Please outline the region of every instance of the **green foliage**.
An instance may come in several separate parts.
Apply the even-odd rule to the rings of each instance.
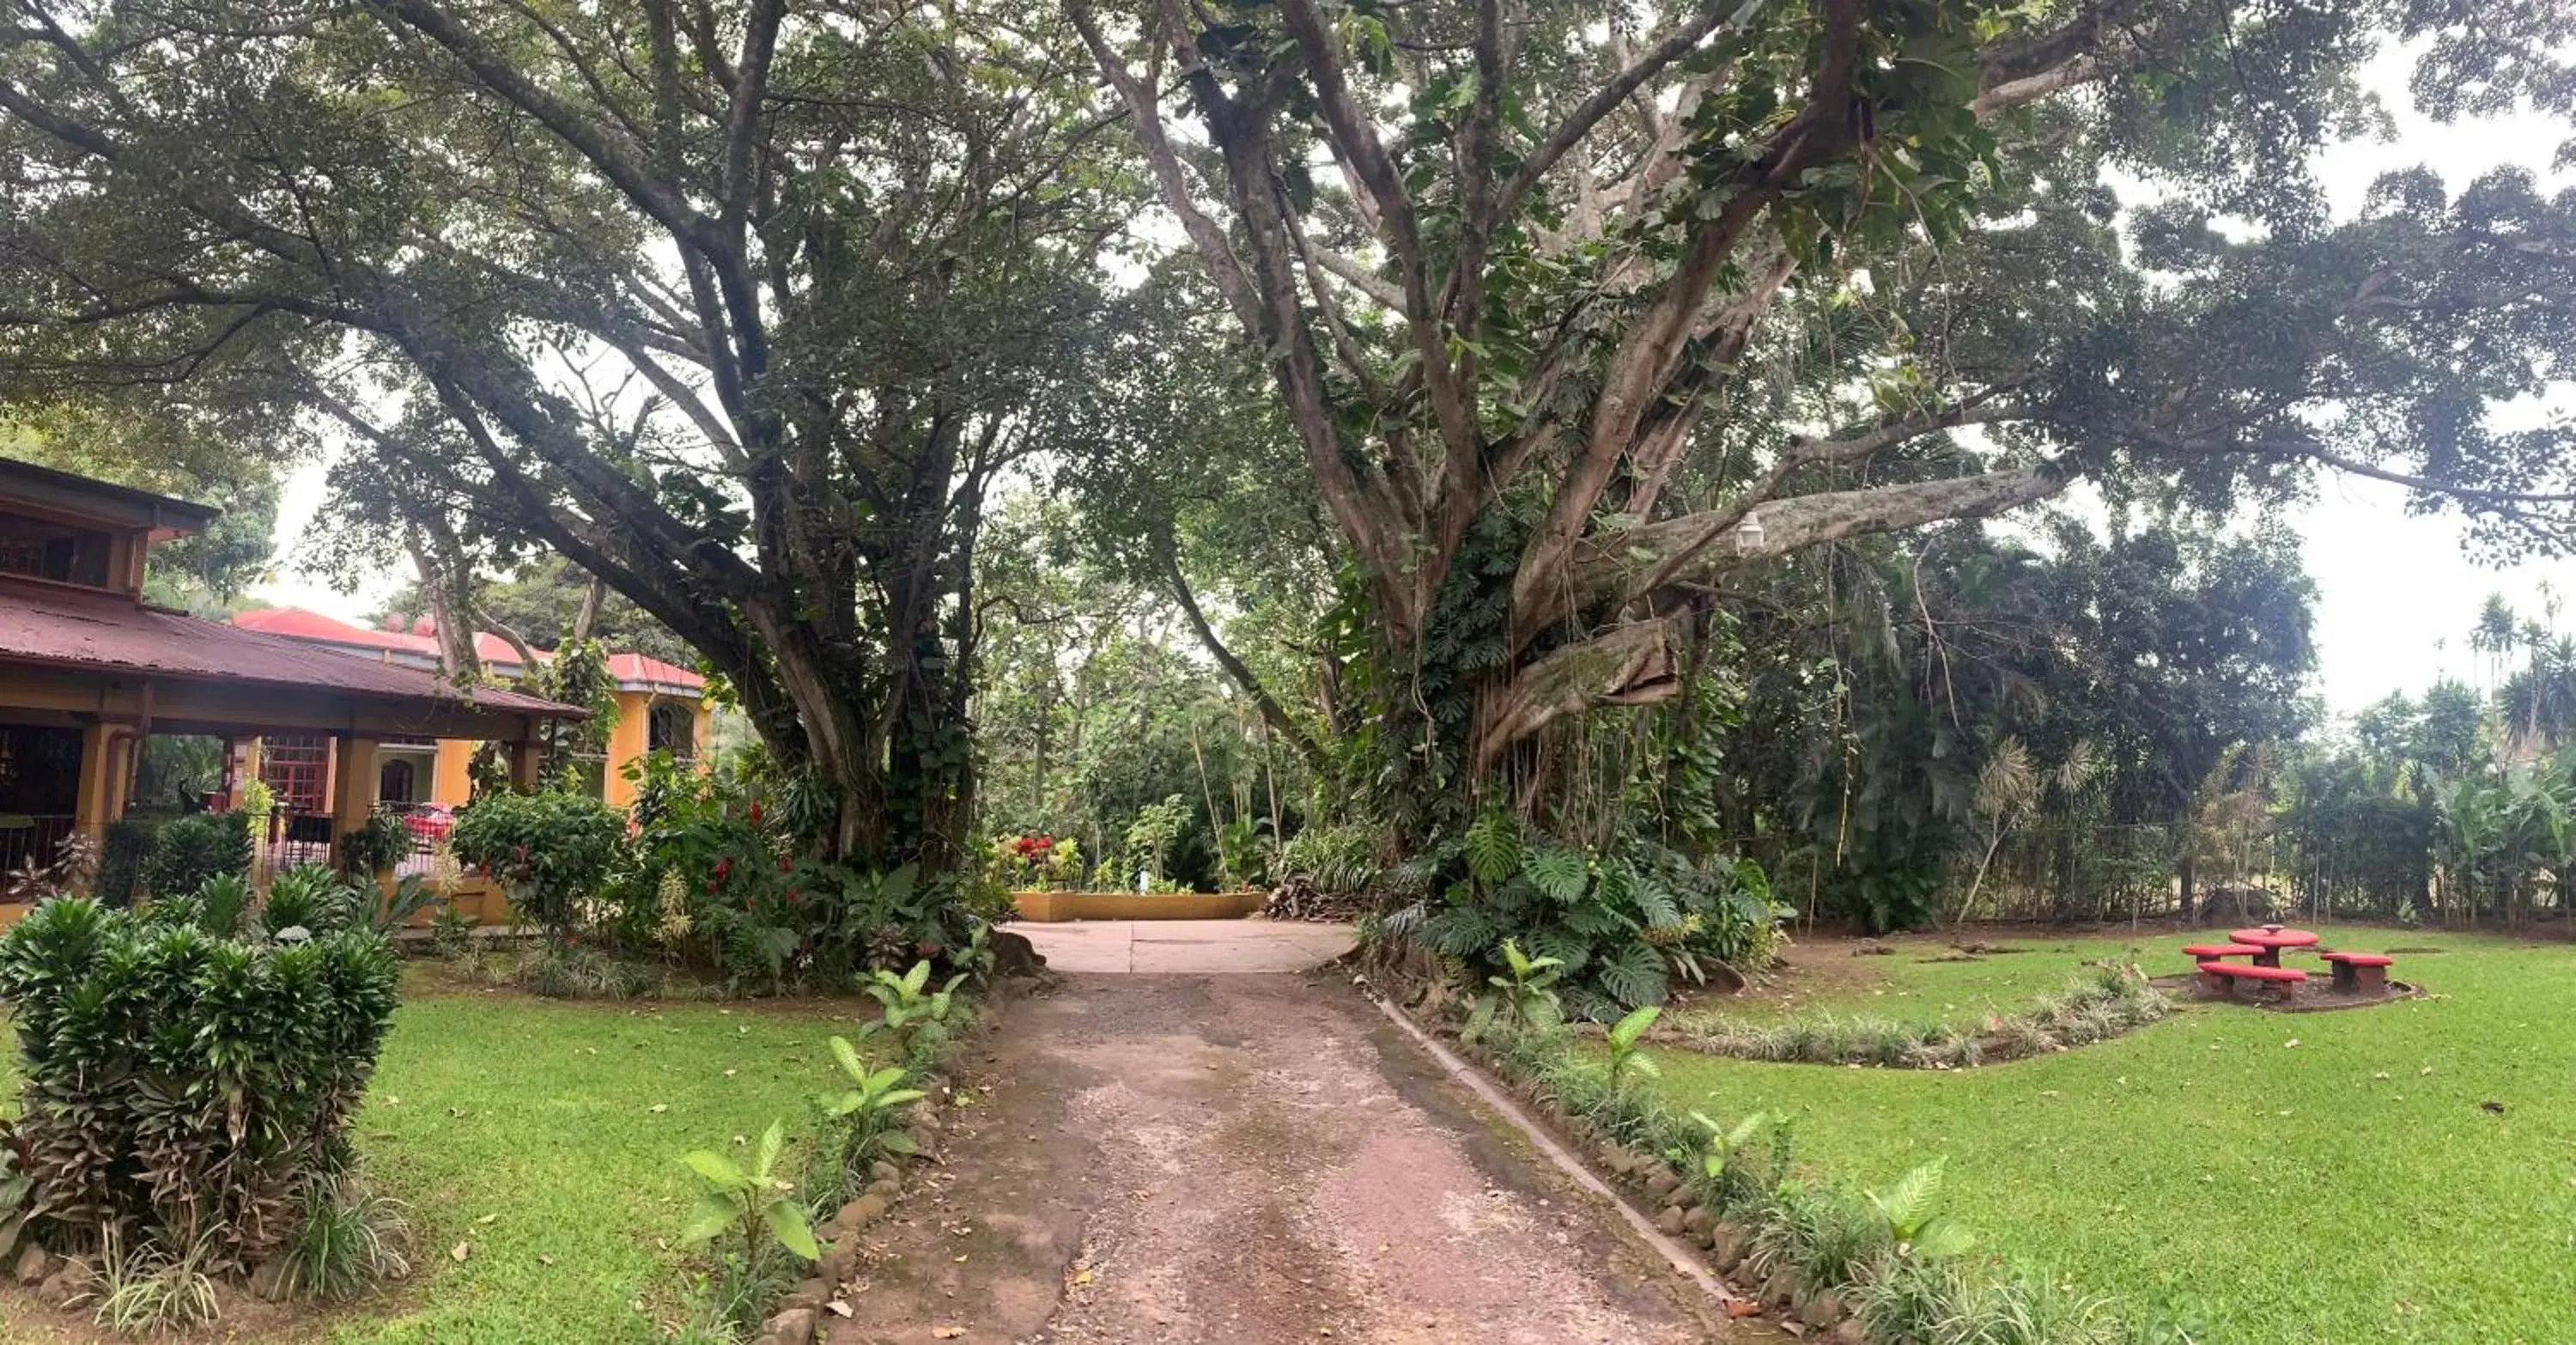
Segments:
[[[806,820],[790,800],[808,797],[777,781],[697,775],[656,754],[640,774],[634,861],[608,890],[600,933],[618,948],[662,951],[711,970],[739,993],[780,993],[794,986],[841,986],[868,969],[906,967],[919,958],[949,959],[968,946],[976,925],[1000,916],[1009,899],[1001,883],[962,873],[928,879],[914,863],[879,872],[817,859],[797,837]]]
[[[1954,1069],[2009,1061],[2110,1039],[2167,1017],[2172,1006],[2133,963],[2107,965],[2069,982],[2062,993],[2038,997],[2023,1012],[1990,1014],[1972,1023],[1898,1021],[1874,1015],[1827,1012],[1775,1024],[1721,1017],[1695,1020],[1679,1032],[1680,1040],[1695,1052],[1768,1062],[1855,1065],[1885,1068]]]
[[[219,876],[248,877],[253,855],[247,816],[238,812],[217,815],[193,814],[172,819],[159,827],[149,854],[142,863],[141,876],[145,889],[157,897],[195,893],[207,879]]]
[[[1660,1006],[1646,1005],[1630,1011],[1609,1027],[1605,1036],[1610,1087],[1615,1091],[1632,1075],[1651,1079],[1659,1076],[1660,1071],[1651,1058],[1640,1053],[1639,1046],[1646,1031],[1651,1028],[1661,1011]]]
[[[1366,893],[1379,881],[1383,868],[1378,859],[1379,836],[1376,829],[1364,824],[1309,826],[1293,835],[1283,847],[1277,868],[1283,877],[1301,878],[1326,894],[1347,895]]]
[[[842,1158],[846,1174],[864,1174],[878,1158],[890,1154],[910,1154],[915,1148],[902,1126],[912,1104],[927,1096],[920,1089],[908,1086],[909,1073],[902,1065],[871,1069],[847,1039],[835,1035],[829,1042],[836,1061],[854,1086],[849,1090],[824,1098],[824,1114],[846,1127]]]
[[[740,1239],[745,1257],[755,1256],[764,1241],[772,1241],[809,1263],[821,1257],[804,1205],[793,1197],[793,1187],[775,1172],[784,1151],[784,1123],[774,1119],[755,1144],[748,1169],[712,1150],[693,1150],[684,1159],[703,1184],[700,1200],[679,1233],[683,1245],[702,1246],[720,1239]]]
[[[123,1334],[156,1335],[212,1323],[220,1317],[220,1305],[211,1271],[222,1259],[211,1232],[187,1237],[176,1247],[160,1241],[131,1245],[121,1231],[111,1229],[104,1234],[91,1293],[95,1302],[94,1322]]]
[[[873,971],[859,988],[879,1002],[883,1017],[869,1029],[887,1031],[909,1057],[923,1048],[924,1039],[934,1043],[944,1041],[957,987],[967,978],[964,973],[955,974],[935,989],[931,988],[932,964],[925,958],[900,975],[886,970]]]
[[[461,811],[448,843],[459,861],[482,868],[503,884],[515,911],[560,941],[580,926],[584,905],[599,897],[626,844],[626,819],[593,796],[564,792],[521,794],[507,792],[479,797]]]
[[[1456,875],[1437,899],[1424,899],[1394,913],[1381,926],[1387,936],[1418,939],[1443,956],[1470,959],[1485,976],[1509,974],[1498,953],[1506,941],[1529,955],[1551,959],[1557,973],[1552,985],[1572,1016],[1607,1020],[1630,1008],[1663,1003],[1676,980],[1690,985],[1706,980],[1709,961],[1747,964],[1769,955],[1780,913],[1771,906],[1759,867],[1728,857],[1694,863],[1655,843],[1635,839],[1598,859],[1547,838],[1523,838],[1517,824],[1494,812],[1468,828],[1470,839],[1436,853],[1428,863],[1434,872]],[[1507,875],[1499,881],[1477,877],[1477,867]]]
[[[403,1246],[408,1227],[402,1203],[371,1192],[352,1174],[313,1180],[305,1190],[299,1231],[280,1254],[285,1264],[279,1286],[285,1292],[328,1302],[347,1302],[380,1283],[407,1277],[412,1266]]]
[[[1962,1255],[1973,1245],[1973,1237],[1939,1211],[1939,1195],[1946,1158],[1937,1154],[1904,1175],[1887,1193],[1871,1193],[1870,1200],[1885,1221],[1886,1233],[1897,1255],[1933,1260]]]
[[[300,928],[315,936],[361,925],[362,912],[373,913],[376,891],[373,880],[346,878],[341,871],[320,865],[302,865],[284,869],[274,875],[258,915],[258,924],[272,939],[289,928]],[[204,902],[211,916],[212,902]]]
[[[1559,1001],[1552,988],[1562,972],[1564,962],[1554,957],[1532,957],[1523,953],[1514,939],[1506,938],[1499,949],[1502,959],[1502,972],[1488,977],[1488,983],[1503,992],[1503,1005],[1512,1022],[1527,1025],[1552,1021],[1559,1016]]]
[[[371,875],[393,869],[414,851],[416,840],[401,817],[380,811],[369,817],[364,826],[341,835],[335,848],[334,859],[343,871],[353,875]]]
[[[45,903],[0,938],[0,993],[14,1005],[23,1081],[19,1130],[39,1218],[85,1238],[123,1226],[166,1229],[215,1240],[211,1265],[227,1271],[253,1263],[292,1235],[292,1204],[301,1183],[348,1162],[348,1131],[390,1024],[400,966],[388,940],[370,933],[345,932],[290,946],[240,943],[206,934],[191,924],[150,924],[84,899]],[[201,1252],[178,1248],[173,1265],[194,1264]]]
[[[103,831],[99,867],[92,895],[105,905],[122,908],[131,904],[138,884],[142,882],[154,850],[157,834],[156,827],[138,819],[122,818],[107,824]]]

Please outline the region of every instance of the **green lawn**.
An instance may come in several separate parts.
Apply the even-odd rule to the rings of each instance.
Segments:
[[[692,1178],[677,1160],[685,1150],[756,1136],[774,1116],[800,1127],[812,1100],[838,1073],[825,1043],[861,1011],[852,1005],[576,1004],[502,993],[421,993],[417,975],[401,1008],[360,1124],[360,1145],[381,1185],[410,1204],[419,1266],[392,1313],[343,1320],[328,1338],[335,1342],[643,1342],[680,1313],[680,1257],[664,1247],[687,1207]],[[463,1262],[450,1255],[458,1243],[469,1244]]]
[[[2395,973],[2432,991],[2427,1000],[2343,1013],[2281,1015],[2228,1006],[2197,1007],[2116,1042],[2029,1061],[1952,1073],[1760,1064],[1663,1052],[1664,1087],[1683,1103],[1793,1114],[1804,1159],[1868,1185],[1883,1184],[1934,1152],[1950,1154],[1949,1203],[1990,1249],[2060,1274],[2093,1291],[2172,1306],[2216,1342],[2557,1342],[2576,1340],[2576,947],[2374,929],[2327,935],[2330,946],[2442,948],[2441,955],[2400,955]],[[1797,997],[1796,1011],[1870,1012],[1905,1018],[1968,1016],[2062,986],[2083,959],[2123,955],[2130,940],[2010,940],[2027,951],[1970,963],[1924,963],[1939,948],[1915,943]],[[2177,936],[2145,944],[2150,972],[2187,970]]]

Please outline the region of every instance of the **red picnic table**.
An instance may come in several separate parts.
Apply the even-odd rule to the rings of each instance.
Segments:
[[[2253,958],[2254,965],[2277,967],[2281,965],[2281,950],[2294,947],[2311,947],[2320,943],[2320,936],[2313,932],[2285,928],[2279,925],[2266,925],[2259,927],[2234,930],[2228,936],[2230,942],[2258,949]]]

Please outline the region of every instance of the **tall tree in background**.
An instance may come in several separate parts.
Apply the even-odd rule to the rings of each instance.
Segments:
[[[953,860],[972,790],[965,722],[973,552],[984,493],[1011,461],[1068,443],[1068,407],[1088,393],[1101,253],[1132,212],[1070,36],[1019,6],[622,0],[574,8],[434,0],[261,4],[226,0],[23,0],[1,27],[0,397],[54,398],[213,385],[327,418],[356,441],[334,513],[389,549],[405,524],[437,525],[469,564],[555,550],[630,599],[722,672],[778,762],[819,772],[842,802],[825,849],[872,862]]]
[[[2546,56],[2576,19],[2556,10],[2504,35],[2437,6],[2352,2],[1621,4],[1609,7],[1516,0],[1117,6],[1074,0],[1072,12],[1189,242],[1271,380],[1330,515],[1363,570],[1384,714],[1410,726],[1404,779],[1453,782],[1545,812],[1552,732],[1594,708],[1676,698],[1712,585],[1737,566],[1841,538],[2002,511],[2048,497],[2079,475],[2208,507],[2298,485],[2319,464],[2406,484],[2425,508],[2462,508],[2487,543],[2563,547],[2575,538],[2576,459],[2563,428],[2504,434],[2484,427],[2487,406],[2540,388],[2570,339],[2571,209],[2505,172],[2453,198],[2427,173],[2391,177],[2362,218],[2335,225],[2306,167],[2316,146],[2369,123],[2353,74],[2386,39],[2423,38],[2418,80],[2437,114],[2529,94],[2562,111],[2575,88]],[[2111,168],[2155,184],[2163,203],[2126,215],[2101,181]]]

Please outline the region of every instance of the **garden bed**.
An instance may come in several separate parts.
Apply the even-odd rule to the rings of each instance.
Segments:
[[[1269,895],[1256,889],[1229,894],[1029,891],[1012,893],[1012,899],[1020,919],[1043,923],[1088,920],[1197,920],[1241,918],[1263,912]]]

